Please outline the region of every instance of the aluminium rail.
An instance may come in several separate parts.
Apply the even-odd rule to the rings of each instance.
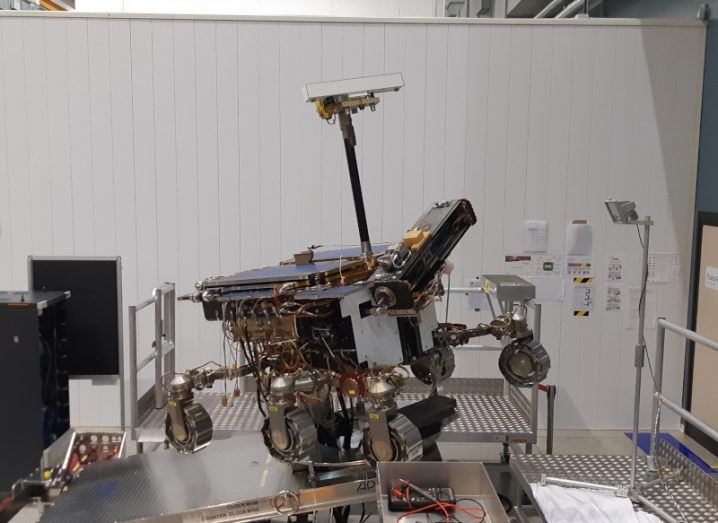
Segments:
[[[654,387],[653,408],[651,421],[652,425],[649,452],[649,458],[653,459],[653,449],[659,433],[660,419],[658,410],[661,405],[676,413],[683,420],[689,422],[701,430],[714,441],[718,442],[718,432],[689,411],[673,402],[663,394],[662,386],[664,359],[665,337],[667,330],[673,332],[686,339],[718,352],[718,341],[713,340],[699,334],[694,331],[672,323],[662,317],[657,320],[657,340],[656,345]]]
[[[130,437],[133,441],[137,440],[137,429],[141,415],[140,410],[140,404],[145,395],[141,399],[138,389],[138,380],[139,372],[149,364],[154,362],[154,385],[150,390],[153,394],[152,406],[157,409],[164,407],[165,399],[162,380],[164,373],[175,371],[175,302],[176,292],[174,283],[165,282],[161,287],[153,289],[151,297],[137,304],[128,307],[129,327],[130,389]],[[138,362],[137,358],[138,344],[137,312],[154,305],[154,339],[152,344],[153,352]]]
[[[706,521],[717,522],[715,509],[718,505],[718,489],[715,481],[688,460],[664,440],[659,440],[660,412],[659,408],[663,406],[677,414],[683,421],[688,421],[705,432],[713,440],[718,441],[718,432],[692,413],[670,400],[662,391],[662,383],[664,360],[665,332],[669,330],[692,342],[700,344],[718,352],[718,342],[685,328],[669,322],[664,317],[657,320],[657,338],[655,366],[652,427],[650,435],[650,447],[647,453],[646,463],[638,463],[637,454],[633,454],[623,463],[618,462],[619,456],[560,456],[553,462],[548,456],[532,462],[530,456],[521,456],[519,466],[526,482],[537,481],[536,468],[544,475],[541,479],[542,483],[598,489],[628,496],[634,503],[640,504],[669,523]],[[662,497],[663,490],[658,488],[658,493],[650,488],[676,477],[688,485],[689,489],[679,488],[668,497]],[[691,520],[684,516],[675,498],[689,501],[693,505],[687,505],[692,509]],[[673,470],[667,473],[661,471],[657,459],[660,455],[666,460],[666,466]],[[635,396],[634,411],[640,408],[640,393]],[[642,481],[636,481],[638,466],[646,479]],[[607,484],[606,479],[613,476],[620,481],[616,484]],[[680,520],[666,510],[672,510],[676,508],[680,514]],[[580,478],[591,481],[575,481]],[[565,474],[570,478],[561,478]],[[528,480],[526,474],[532,477]]]
[[[532,323],[533,339],[540,344],[541,334],[542,305],[530,298],[522,301],[533,310],[533,319]],[[534,436],[538,441],[538,399],[539,385],[531,386],[530,403],[530,427]],[[456,294],[486,294],[491,314],[495,319],[497,315],[490,293],[479,287],[447,287],[447,293]],[[554,403],[549,390],[549,402],[548,406],[550,423],[547,427],[547,439],[550,449],[547,453],[552,453],[553,448],[553,413]],[[476,344],[465,344],[455,348],[482,351],[503,351],[503,346]],[[513,310],[514,301],[499,302],[500,313],[505,313]],[[533,445],[526,442],[526,453],[531,454]],[[505,390],[512,386],[505,380]],[[555,398],[555,387],[553,393]]]

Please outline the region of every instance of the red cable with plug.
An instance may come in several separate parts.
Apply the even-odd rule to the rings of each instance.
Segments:
[[[446,518],[446,523],[451,523],[452,517],[447,509],[460,510],[472,518],[479,520],[479,523],[483,522],[486,516],[485,508],[476,500],[478,506],[474,507],[463,507],[455,503],[446,503],[432,497],[431,495],[417,487],[407,480],[401,479],[399,481],[405,485],[405,489],[403,490],[397,487],[392,487],[392,493],[400,499],[406,499],[411,510],[403,514],[397,518],[397,522],[410,515],[429,510],[435,510],[440,509],[444,514]],[[435,502],[429,505],[415,509],[411,506],[411,498],[410,491],[411,487],[424,497]],[[481,510],[480,515],[476,515],[471,511]]]
[[[468,507],[462,507],[457,504],[441,503],[434,503],[434,504],[419,508],[405,513],[398,517],[397,520],[398,521],[406,517],[423,511],[441,509],[444,513],[447,519],[447,522],[450,522],[450,517],[447,508],[452,508],[466,513],[469,517],[483,521],[486,514],[483,507],[478,506],[474,508]],[[480,516],[471,512],[477,510],[481,511]]]

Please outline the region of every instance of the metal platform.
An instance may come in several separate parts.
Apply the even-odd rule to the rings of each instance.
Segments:
[[[667,443],[660,442],[661,464],[666,465],[671,469],[681,471],[680,478],[667,482],[668,493],[660,483],[645,490],[643,494],[647,499],[678,520],[682,521],[675,503],[680,506],[688,522],[693,523],[715,523],[718,519],[718,483],[712,478],[704,473]],[[537,504],[531,493],[530,483],[539,483],[542,474],[559,478],[614,486],[621,485],[628,485],[630,476],[631,456],[599,455],[520,455],[512,457],[511,467],[533,503]],[[643,461],[638,462],[638,478],[646,473],[647,469]],[[636,510],[645,510],[637,503]]]
[[[536,443],[536,433],[533,429],[531,404],[528,399],[515,387],[509,385],[502,379],[474,378],[450,378],[442,384],[441,394],[455,398],[457,402],[458,418],[442,430],[441,441],[452,442],[493,442]],[[408,380],[405,389],[398,397],[399,406],[428,397],[429,387],[416,380]]]
[[[376,503],[373,479],[356,480],[336,485],[317,487],[309,485],[305,474],[293,473],[290,466],[270,458],[262,442],[254,435],[245,433],[214,441],[212,445],[198,454],[184,455],[171,451],[159,451],[117,460],[92,464],[45,512],[40,521],[44,523],[64,522],[83,523],[142,520],[148,522],[253,521],[289,513],[293,510],[309,512],[352,503]]]
[[[442,385],[442,394],[456,398],[459,417],[442,431],[440,441],[451,442],[495,442],[536,443],[536,432],[532,430],[530,402],[517,388],[505,385],[504,379],[451,378]],[[257,432],[262,428],[263,418],[257,406],[255,393],[245,393],[225,407],[221,405],[222,393],[203,391],[195,394],[195,399],[204,406],[212,418],[215,431]],[[142,417],[138,431],[138,442],[159,442],[164,441],[165,409],[151,409]],[[404,392],[397,397],[399,407],[428,397],[429,387],[411,378],[407,382]]]

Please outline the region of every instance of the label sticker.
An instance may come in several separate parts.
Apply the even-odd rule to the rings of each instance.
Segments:
[[[709,289],[718,291],[718,268],[710,266],[706,266],[705,281],[705,287]]]

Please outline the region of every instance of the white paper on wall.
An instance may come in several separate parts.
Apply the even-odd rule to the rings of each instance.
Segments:
[[[536,255],[534,258],[534,274],[540,277],[544,276],[549,277],[562,276],[563,274],[564,257],[561,255]]]
[[[704,283],[705,287],[712,290],[718,291],[718,268],[710,266],[706,266],[705,280]]]
[[[648,259],[648,281],[651,283],[672,283],[679,281],[680,269],[680,257],[678,253],[651,253]]]
[[[531,255],[525,255],[505,255],[504,260],[504,269],[510,274],[514,274],[520,276],[532,276],[534,273],[534,265]]]
[[[584,277],[593,276],[594,256],[566,256],[566,276],[577,276]]]
[[[593,308],[595,288],[594,279],[589,277],[578,277],[573,278],[572,295],[572,311],[574,317],[588,317]]]
[[[566,234],[566,254],[571,255],[589,255],[592,251],[592,228],[590,224],[584,223],[571,223],[567,225]]]
[[[548,245],[548,222],[543,220],[527,220],[524,224],[524,252],[546,252]]]
[[[627,293],[627,301],[624,307],[624,327],[628,330],[637,329],[639,316],[639,305],[641,294],[641,286],[629,286]],[[646,289],[645,301],[645,328],[656,328],[656,295],[654,289]]]
[[[622,307],[622,287],[614,285],[608,285],[606,288],[606,301],[605,310],[609,312],[613,312],[620,311]]]
[[[606,280],[610,282],[622,281],[624,254],[608,254],[606,262]]]

